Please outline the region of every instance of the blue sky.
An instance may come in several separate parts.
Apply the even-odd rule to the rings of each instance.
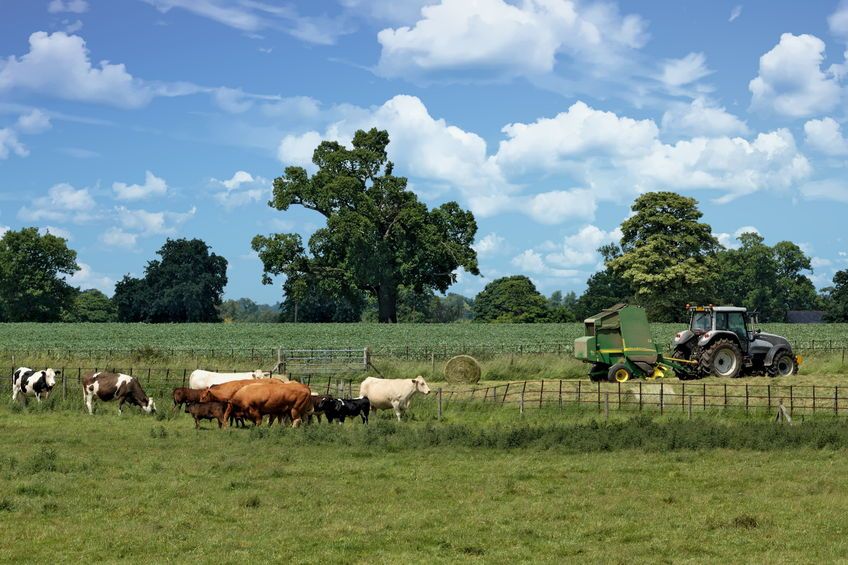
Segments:
[[[312,150],[321,138],[348,142],[356,129],[376,126],[390,131],[396,173],[408,176],[420,198],[431,205],[455,199],[476,213],[482,278],[462,273],[452,290],[473,296],[492,278],[521,272],[532,277],[543,292],[581,290],[600,261],[594,249],[616,238],[616,230],[638,193],[665,188],[696,197],[720,241],[733,246],[737,233],[755,228],[770,244],[787,238],[801,245],[813,258],[815,284],[826,287],[836,270],[848,267],[846,235],[848,130],[848,5],[835,2],[579,2],[568,0],[327,0],[312,2],[257,0],[0,0],[0,228],[13,229],[33,225],[69,238],[83,268],[72,282],[108,292],[125,273],[138,275],[167,237],[200,237],[230,261],[227,297],[279,301],[281,280],[271,287],[260,284],[261,265],[248,246],[254,234],[296,230],[306,238],[322,219],[306,211],[276,212],[267,206],[271,181],[289,164],[309,165]]]

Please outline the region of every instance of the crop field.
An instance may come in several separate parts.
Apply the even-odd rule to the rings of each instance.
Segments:
[[[427,349],[452,353],[469,349],[487,349],[493,353],[523,350],[533,352],[535,347],[554,344],[570,346],[575,338],[583,334],[583,324],[478,324],[468,323],[446,324],[202,324],[48,324],[22,323],[18,324],[0,324],[0,350],[41,350],[52,349],[76,351],[106,349],[222,350],[281,347],[285,349],[314,348],[371,348],[381,354]],[[799,347],[848,347],[848,324],[807,325],[803,324],[764,324],[763,330],[785,336]],[[663,344],[670,343],[675,333],[684,327],[678,324],[652,324],[654,339]],[[557,352],[548,346],[547,352]]]
[[[400,423],[383,416],[366,426],[351,421],[342,426],[316,425],[296,429],[270,428],[219,430],[207,423],[197,432],[187,414],[144,416],[130,410],[120,418],[106,405],[92,418],[76,410],[40,408],[11,409],[5,401],[0,406],[0,556],[1,562],[208,562],[386,563],[409,562],[447,563],[592,561],[833,562],[848,560],[848,543],[842,534],[848,494],[848,422],[826,418],[780,427],[763,418],[695,419],[620,417],[605,423],[573,412],[554,421],[550,412],[527,413],[524,418],[483,410],[455,414],[438,423],[428,411],[413,409],[413,419]]]

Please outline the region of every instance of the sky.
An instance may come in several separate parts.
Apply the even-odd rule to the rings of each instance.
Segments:
[[[140,276],[166,238],[199,237],[229,260],[227,296],[269,303],[281,300],[281,280],[261,285],[261,263],[249,247],[254,235],[297,231],[307,240],[323,219],[307,210],[276,211],[268,206],[272,181],[290,164],[313,170],[311,152],[323,138],[348,143],[357,129],[376,127],[390,131],[389,157],[422,201],[433,207],[453,199],[473,212],[478,222],[477,249],[482,277],[461,272],[451,291],[473,296],[495,277],[528,274],[542,292],[582,290],[588,277],[601,267],[596,248],[618,238],[617,230],[639,193],[666,189],[694,197],[722,244],[733,247],[740,232],[757,230],[769,244],[794,240],[812,257],[814,284],[827,287],[836,270],[848,268],[845,216],[848,211],[848,3],[823,1],[599,2],[564,0],[331,0],[286,2],[270,0],[0,0],[0,231],[31,226],[67,238],[82,268],[70,282],[109,293],[124,275]]]

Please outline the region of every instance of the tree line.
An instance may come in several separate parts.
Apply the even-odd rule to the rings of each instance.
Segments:
[[[65,239],[33,228],[7,231],[0,239],[0,321],[147,322],[283,321],[288,322],[565,322],[581,320],[620,301],[643,305],[654,322],[683,321],[686,303],[736,304],[758,311],[763,321],[784,321],[789,310],[825,310],[829,321],[848,321],[848,269],[835,273],[833,285],[818,294],[811,279],[811,259],[793,242],[783,241],[769,247],[758,233],[742,233],[736,246],[724,248],[703,219],[696,200],[671,192],[646,192],[634,201],[631,214],[621,225],[621,240],[600,247],[604,268],[589,276],[584,293],[542,295],[528,276],[516,275],[492,280],[474,299],[447,292],[461,268],[471,275],[480,275],[474,243],[477,227],[473,214],[451,201],[430,210],[407,185],[407,178],[394,175],[394,164],[387,159],[388,132],[375,129],[356,132],[350,148],[333,141],[323,141],[312,154],[317,171],[310,176],[303,167],[289,167],[274,182],[271,206],[283,212],[296,205],[320,213],[326,221],[305,243],[298,233],[257,234],[251,245],[263,264],[262,283],[271,284],[282,275],[283,301],[275,306],[260,305],[248,299],[223,301],[228,262],[200,239],[167,239],[140,277],[125,276],[116,284],[113,298],[97,290],[80,290],[67,281],[80,268]]]

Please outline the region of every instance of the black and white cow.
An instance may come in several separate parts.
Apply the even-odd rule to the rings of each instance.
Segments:
[[[342,424],[347,417],[353,417],[360,416],[364,424],[368,423],[370,408],[370,400],[366,397],[351,399],[330,399],[325,401],[324,410],[324,414],[330,422],[337,420]]]
[[[146,413],[154,413],[156,409],[154,401],[146,395],[137,379],[129,375],[118,373],[98,372],[87,374],[83,379],[83,390],[84,400],[89,413],[93,414],[92,402],[95,396],[103,401],[119,400],[118,412],[122,414],[122,407],[125,402],[138,406]]]
[[[14,371],[12,378],[12,400],[16,401],[19,394],[22,394],[25,402],[27,396],[35,396],[40,404],[42,397],[46,400],[56,383],[56,378],[61,372],[50,368],[43,370],[35,371],[27,367],[20,367]]]

